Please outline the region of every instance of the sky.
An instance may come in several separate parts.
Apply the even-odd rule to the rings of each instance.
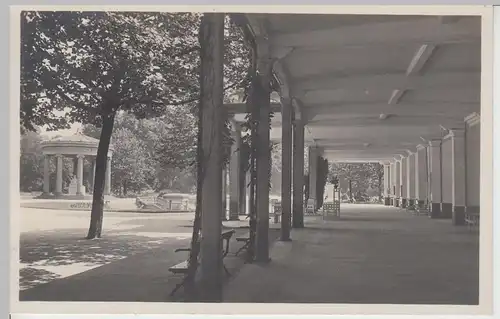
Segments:
[[[46,131],[46,126],[45,126],[41,128],[42,130],[41,135],[44,135],[48,137],[52,137],[56,135],[61,135],[66,136],[75,134],[82,125],[79,123],[76,123],[72,124],[70,129],[61,130],[55,131]],[[53,111],[53,114],[59,117],[63,117],[65,116],[65,112],[63,111]]]

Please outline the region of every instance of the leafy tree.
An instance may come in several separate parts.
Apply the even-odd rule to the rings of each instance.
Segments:
[[[120,128],[113,134],[114,140],[119,142],[114,144],[115,150],[114,156],[112,158],[112,179],[116,189],[118,189],[123,196],[127,196],[127,192],[129,189],[140,190],[144,185],[148,168],[146,157],[144,156],[145,150],[142,141],[137,138],[133,132],[125,128]]]
[[[87,238],[100,238],[102,229],[104,180],[107,155],[116,115],[119,110],[129,112],[140,118],[161,116],[166,106],[188,105],[198,100],[199,94],[198,72],[199,61],[197,37],[200,15],[188,13],[98,12],[22,12],[22,35],[23,41],[22,58],[23,64],[22,105],[21,117],[25,127],[29,129],[32,123],[40,122],[59,128],[72,121],[102,127],[96,161],[96,169],[90,227]],[[237,87],[243,79],[239,68],[245,65],[238,34],[228,28],[225,70],[227,88]],[[54,120],[43,115],[56,109],[63,110],[67,106],[66,121]]]
[[[20,147],[20,190],[25,192],[40,191],[42,190],[43,180],[43,155],[41,149],[41,143],[43,140],[39,133],[39,128],[36,132],[28,131],[21,136]]]
[[[331,163],[329,170],[329,181],[336,174],[339,178],[339,187],[342,193],[348,193],[349,181],[351,181],[353,196],[357,196],[359,198],[366,197],[368,188],[377,189],[379,194],[381,194],[383,173],[383,166],[378,163]]]

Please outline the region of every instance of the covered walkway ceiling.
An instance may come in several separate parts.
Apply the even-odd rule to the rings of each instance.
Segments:
[[[324,148],[326,156],[333,161],[380,161],[392,159],[396,154],[404,154],[408,149],[412,150],[425,140],[441,137],[445,129],[464,127],[464,117],[473,112],[480,113],[481,27],[481,18],[477,16],[448,16],[344,15],[262,14],[246,14],[245,17],[260,45],[264,44],[275,61],[274,70],[284,93],[292,97],[306,122],[306,140]],[[280,115],[276,113],[271,134],[273,140],[281,140]]]

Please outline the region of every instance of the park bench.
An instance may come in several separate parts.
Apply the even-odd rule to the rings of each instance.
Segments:
[[[173,296],[179,289],[185,285],[187,278],[188,273],[189,261],[185,260],[169,268],[169,271],[175,274],[179,274],[184,276],[181,282],[175,286],[175,288],[171,291],[170,296]],[[225,241],[225,247],[223,247],[222,256],[222,260],[226,257],[229,251],[229,244],[230,240],[234,234],[236,230],[228,230],[221,233],[221,241]],[[192,248],[179,248],[174,251],[177,252],[190,252]],[[223,262],[223,268],[226,274],[226,275],[230,276],[230,274]]]
[[[470,229],[475,226],[479,226],[480,218],[479,213],[466,213],[465,216],[465,223],[468,227]]]
[[[274,223],[280,223],[282,214],[282,209],[281,202],[275,202],[273,205],[273,215]]]

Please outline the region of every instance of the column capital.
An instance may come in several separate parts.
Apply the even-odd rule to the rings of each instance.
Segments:
[[[408,155],[408,157],[412,155],[413,154],[415,153],[411,150],[409,149],[406,150],[406,151]]]
[[[464,138],[465,134],[465,129],[461,128],[457,128],[459,129],[451,129],[449,135],[453,138]]]
[[[419,143],[416,147],[417,151],[420,150],[427,148],[426,147],[426,145],[420,144]]]
[[[434,139],[429,141],[429,146],[433,147],[440,146],[442,144],[442,140],[440,139]]]
[[[55,154],[54,156],[57,158],[61,158],[64,156],[61,154]]]
[[[84,159],[85,157],[85,155],[79,154],[75,156],[79,159]]]
[[[464,122],[469,126],[473,126],[480,123],[480,116],[478,113],[474,112],[475,113],[471,113],[471,114],[464,118]]]

